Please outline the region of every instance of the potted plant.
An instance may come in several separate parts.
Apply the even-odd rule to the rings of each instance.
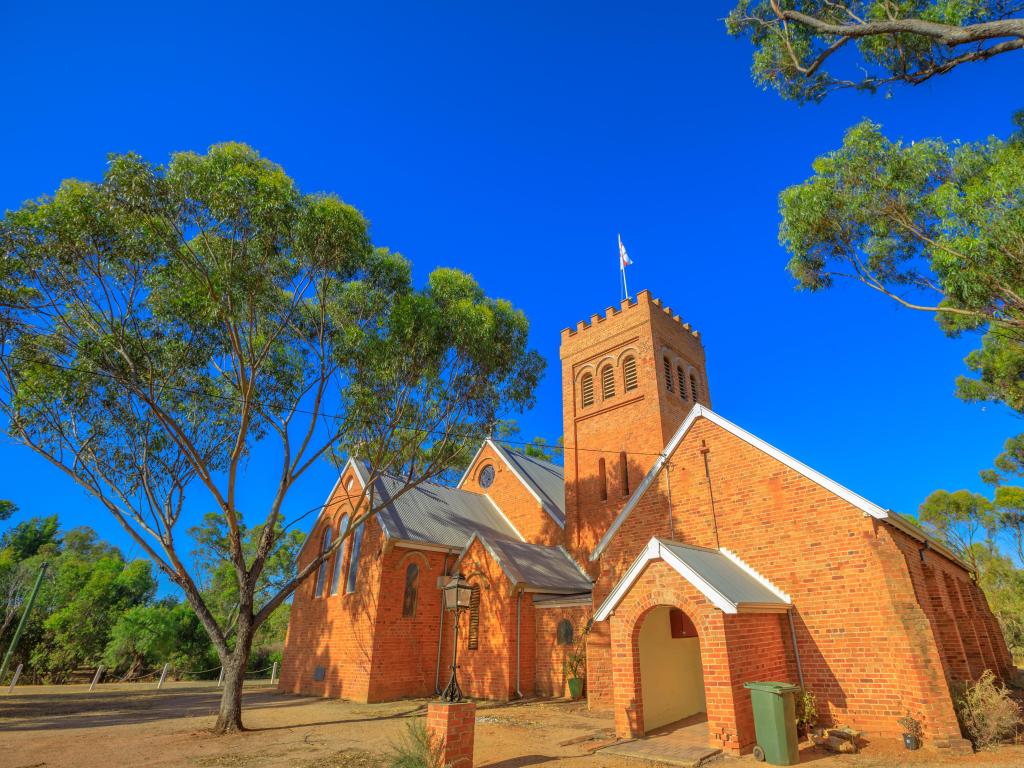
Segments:
[[[919,748],[921,744],[922,728],[920,721],[916,720],[908,713],[907,715],[898,719],[897,721],[903,730],[903,739],[906,750],[915,750]]]
[[[585,670],[586,655],[584,648],[581,646],[576,648],[567,655],[563,664],[563,670],[569,690],[570,698],[577,701],[582,695],[584,681],[583,674]]]

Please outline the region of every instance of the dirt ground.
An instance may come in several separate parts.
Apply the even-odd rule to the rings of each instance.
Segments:
[[[387,768],[390,747],[400,739],[410,719],[425,715],[426,699],[367,705],[281,694],[265,686],[247,689],[245,696],[246,733],[224,737],[210,735],[219,694],[212,684],[168,683],[162,691],[130,685],[101,685],[91,694],[86,686],[22,686],[14,694],[0,693],[0,768],[107,768],[111,766],[158,766],[170,768]],[[588,750],[611,735],[611,718],[587,711],[584,704],[557,701],[501,705],[483,704],[478,712],[475,759],[477,768],[526,768],[530,766],[589,768],[642,768],[653,764]],[[941,757],[927,752],[907,753],[893,745],[871,744],[859,755],[839,756],[804,748],[801,762],[819,762],[820,768],[886,768],[899,765],[952,765],[985,768],[1024,767],[1024,747],[1018,746],[966,757]],[[755,765],[750,757],[728,763]]]

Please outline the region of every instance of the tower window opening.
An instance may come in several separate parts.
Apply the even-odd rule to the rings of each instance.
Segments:
[[[686,380],[683,368],[680,365],[676,370],[676,374],[678,383],[679,395],[681,399],[685,400],[687,397],[687,393]]]
[[[619,455],[620,492],[622,497],[628,497],[630,493],[630,487],[628,473],[628,465],[626,452],[622,451]]]
[[[594,394],[593,377],[591,373],[586,373],[582,378],[581,386],[582,398],[582,403],[583,407],[588,407],[594,404]]]
[[[636,389],[638,385],[638,381],[636,364],[636,360],[633,356],[625,358],[623,365],[624,391],[630,391]]]
[[[605,401],[615,396],[615,392],[614,371],[611,365],[606,365],[601,372],[601,383],[602,397]]]
[[[600,458],[598,463],[599,485],[600,497],[602,501],[606,501],[608,498],[608,493],[606,469],[606,463],[604,458]]]
[[[695,374],[691,373],[689,379],[690,377],[690,383],[691,397],[694,402],[697,402],[700,398],[700,393],[698,385],[697,378]]]
[[[673,390],[672,367],[671,363],[668,357],[664,357],[663,360],[665,383],[667,391],[672,392]]]

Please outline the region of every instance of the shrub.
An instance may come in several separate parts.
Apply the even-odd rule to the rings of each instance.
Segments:
[[[996,684],[994,674],[987,669],[977,681],[963,686],[956,697],[956,711],[962,728],[976,749],[980,750],[989,748],[1014,735],[1021,722],[1021,709],[1010,697],[1010,692],[1006,687]]]
[[[817,719],[818,715],[817,711],[816,700],[814,693],[805,688],[796,699],[796,721],[798,726],[809,732],[817,723]]]
[[[920,739],[923,734],[923,729],[920,721],[912,717],[909,711],[905,716],[898,719],[897,722],[901,727],[903,733]]]
[[[405,735],[400,742],[392,746],[389,768],[449,768],[443,761],[443,744],[432,738],[426,727],[425,722],[421,719],[416,719],[407,724]]]

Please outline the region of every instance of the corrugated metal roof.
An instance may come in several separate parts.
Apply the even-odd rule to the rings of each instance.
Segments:
[[[427,482],[423,482],[382,506],[379,518],[388,536],[398,539],[438,544],[460,549],[466,545],[474,533],[503,537],[517,537],[516,533],[488,498],[482,495]],[[382,501],[390,498],[405,486],[405,481],[385,474],[375,484],[376,493],[380,495]]]
[[[787,605],[778,595],[720,551],[696,547],[659,539],[660,544],[674,555],[716,591],[737,607],[746,604],[764,605],[769,604]]]
[[[495,558],[514,584],[522,585],[536,591],[547,591],[560,594],[590,593],[593,583],[573,561],[563,548],[537,545],[506,537],[480,535],[481,540]]]
[[[564,471],[563,467],[503,446],[495,442],[495,448],[500,451],[506,460],[533,488],[541,499],[544,506],[554,513],[564,522],[565,514],[564,483]]]

